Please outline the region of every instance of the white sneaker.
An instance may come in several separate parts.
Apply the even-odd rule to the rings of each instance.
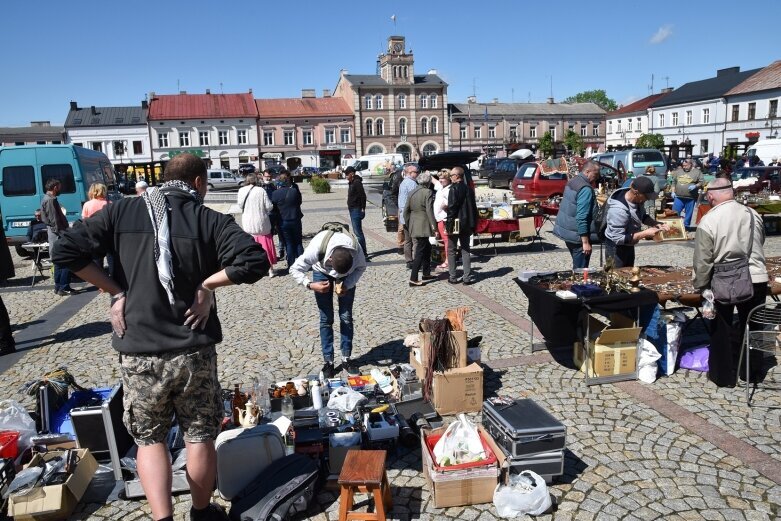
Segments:
[[[275,277],[276,275],[273,269],[274,268],[270,269],[268,273],[268,277],[271,278]]]

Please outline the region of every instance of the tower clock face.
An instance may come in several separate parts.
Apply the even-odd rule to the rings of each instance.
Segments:
[[[393,50],[398,53],[400,53],[402,50],[402,45],[400,42],[396,42],[393,46]]]

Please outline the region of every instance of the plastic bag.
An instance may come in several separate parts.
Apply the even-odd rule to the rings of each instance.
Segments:
[[[644,338],[641,338],[638,343],[639,358],[638,365],[638,378],[645,383],[653,383],[656,379],[658,369],[657,362],[661,357],[661,355],[653,344]]]
[[[702,311],[702,316],[707,319],[713,319],[716,317],[716,313],[714,303],[714,297],[713,293],[709,288],[702,293],[703,300]]]
[[[327,406],[330,409],[334,409],[343,412],[350,412],[355,410],[358,405],[369,400],[364,395],[347,387],[339,387],[331,393]]]
[[[680,347],[681,337],[683,328],[683,324],[686,320],[686,316],[682,313],[674,311],[668,319],[669,321],[666,326],[666,334],[667,346],[662,359],[659,363],[662,375],[672,375],[675,370]]]
[[[510,475],[510,482],[508,486],[499,484],[494,491],[493,501],[499,516],[505,518],[514,518],[525,514],[532,515],[539,515],[545,513],[553,505],[544,479],[532,471],[526,470],[517,475]]]
[[[690,348],[683,352],[680,359],[680,368],[685,369],[694,370],[703,372],[707,372],[709,369],[708,359],[709,360],[709,345],[703,345],[692,348]]]
[[[33,445],[31,438],[37,434],[36,426],[35,422],[23,406],[14,400],[3,400],[0,404],[0,430],[18,431],[20,435],[18,442],[18,453],[20,454]]]
[[[441,466],[448,466],[477,461],[487,458],[479,433],[476,427],[464,414],[460,414],[457,421],[451,424],[435,445],[433,451],[436,463]]]

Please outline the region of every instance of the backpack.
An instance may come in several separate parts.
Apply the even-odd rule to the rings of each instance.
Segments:
[[[349,231],[349,224],[338,222],[327,222],[322,225],[320,232],[325,231],[329,232],[324,237],[320,245],[318,253],[318,262],[322,264],[325,259],[326,252],[331,239],[335,233],[343,233],[347,235],[352,239],[354,248],[358,243],[357,237]]]

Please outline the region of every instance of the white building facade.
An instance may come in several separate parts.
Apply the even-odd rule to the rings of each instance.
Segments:
[[[616,110],[606,114],[606,136],[605,145],[609,148],[618,148],[635,146],[637,140],[641,135],[649,132],[648,106],[673,90],[671,89],[664,89],[661,93],[655,94],[621,107]]]
[[[732,89],[725,95],[725,140],[726,144],[772,138],[778,138],[781,124],[779,117],[779,103],[781,103],[781,59],[771,64]]]

